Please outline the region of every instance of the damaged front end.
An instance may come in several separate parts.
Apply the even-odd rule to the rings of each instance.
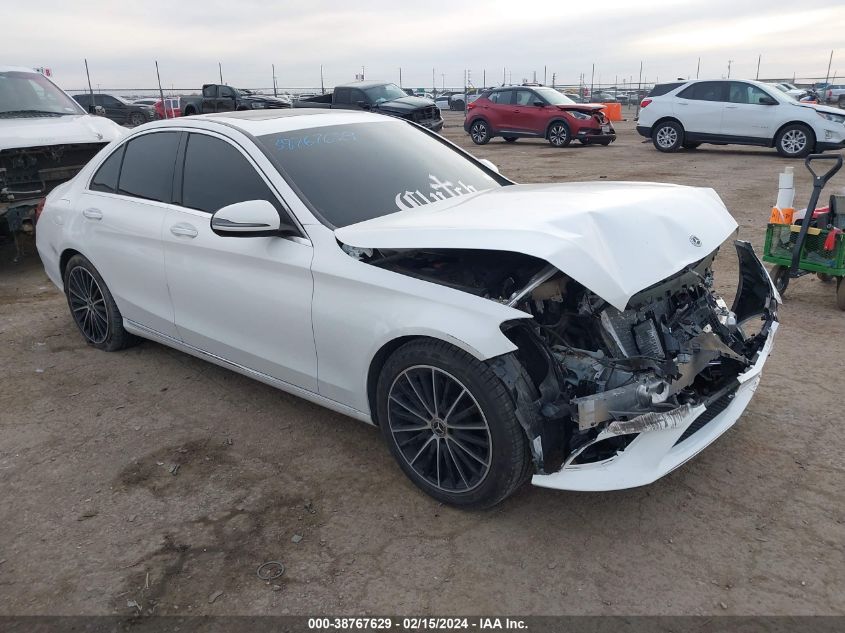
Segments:
[[[732,309],[714,292],[711,266],[717,252],[633,296],[622,312],[562,273],[544,271],[545,278],[515,299],[513,305],[532,314],[534,320],[507,322],[502,329],[520,351],[490,361],[509,386],[523,415],[537,469],[534,484],[558,488],[594,490],[624,488],[649,483],[687,460],[733,424],[750,399],[777,326],[777,294],[749,243],[736,241],[741,276]],[[702,430],[715,421],[724,423],[730,407],[732,420],[707,434]]]
[[[533,317],[504,322],[500,328],[518,350],[486,361],[510,390],[519,420],[529,440],[535,467],[534,485],[565,489],[590,490],[620,489],[651,483],[699,452],[735,422],[751,398],[776,331],[779,296],[749,242],[736,241],[740,278],[732,308],[714,292],[712,265],[718,250],[671,276],[633,295],[621,311],[580,283],[541,259],[518,253],[471,250],[406,250],[390,252],[343,246],[347,253],[372,265],[505,304]]]

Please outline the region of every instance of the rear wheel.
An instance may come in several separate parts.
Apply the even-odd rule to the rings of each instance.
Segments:
[[[76,254],[69,261],[65,269],[64,286],[69,308],[77,326],[89,345],[105,351],[116,351],[137,343],[138,339],[124,329],[122,316],[108,288],[99,273],[87,258]]]
[[[653,127],[652,134],[653,146],[660,151],[665,152],[674,152],[682,147],[684,134],[683,127],[677,121],[665,121]]]
[[[781,265],[776,265],[771,268],[770,275],[775,286],[775,287],[782,296],[786,292],[787,282],[789,278],[789,268]]]
[[[513,143],[517,141],[517,137],[504,137],[504,140],[508,143]]]
[[[513,402],[504,385],[489,366],[465,352],[442,341],[418,340],[404,345],[391,355],[381,371],[377,388],[378,417],[382,433],[400,467],[413,483],[440,502],[466,507],[489,507],[503,500],[524,482],[530,471],[531,462],[524,432],[517,419]]]
[[[133,127],[141,125],[146,122],[146,118],[142,113],[135,112],[130,115],[130,123]]]
[[[552,124],[549,129],[547,137],[551,145],[558,147],[563,147],[568,146],[571,142],[571,133],[566,123],[558,121]]]
[[[802,124],[791,124],[783,128],[778,134],[775,141],[775,146],[779,154],[784,157],[791,158],[802,158],[808,155],[812,151],[815,141],[812,131],[806,126]]]
[[[478,145],[483,145],[489,142],[490,138],[490,132],[489,127],[486,121],[482,119],[478,119],[472,123],[470,127],[470,135],[474,143]]]

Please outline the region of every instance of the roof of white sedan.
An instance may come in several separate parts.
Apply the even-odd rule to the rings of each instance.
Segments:
[[[372,122],[381,123],[400,122],[397,119],[383,115],[361,111],[312,109],[295,109],[247,110],[168,119],[148,124],[144,127],[195,126],[213,129],[217,123],[236,128],[255,136],[305,129],[347,124]]]

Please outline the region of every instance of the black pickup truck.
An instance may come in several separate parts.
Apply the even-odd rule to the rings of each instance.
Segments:
[[[443,122],[439,108],[431,100],[407,95],[404,90],[392,83],[380,81],[360,81],[334,87],[333,92],[313,98],[294,101],[293,108],[304,108],[361,109],[410,120],[436,132],[442,130]]]
[[[181,96],[182,112],[184,116],[228,111],[275,108],[275,109],[292,107],[289,100],[270,96],[262,95],[243,89],[237,89],[227,85],[211,84],[204,84],[201,96]]]

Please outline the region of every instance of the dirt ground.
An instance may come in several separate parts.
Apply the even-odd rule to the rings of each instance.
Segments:
[[[150,342],[112,355],[87,347],[72,324],[63,296],[48,282],[30,240],[24,260],[14,265],[9,243],[0,250],[0,419],[0,614],[410,614],[845,614],[845,472],[842,407],[845,390],[845,314],[835,308],[834,288],[810,276],[793,282],[781,311],[782,328],[755,399],[736,427],[691,462],[649,487],[610,493],[570,493],[525,487],[497,509],[470,513],[441,506],[415,489],[397,468],[375,429],[194,358]],[[460,116],[449,113],[446,135],[520,182],[592,180],[651,180],[714,187],[740,224],[740,235],[762,250],[765,225],[783,166],[795,165],[798,205],[807,201],[810,181],[801,162],[782,160],[773,150],[707,147],[668,156],[641,142],[631,121],[618,123],[619,139],[613,146],[555,149],[540,140],[474,147],[463,133]],[[716,265],[718,284],[728,293],[737,280],[733,248],[725,248]],[[271,559],[284,562],[286,573],[268,584],[256,578],[256,567]],[[833,183],[845,188],[845,171]]]

